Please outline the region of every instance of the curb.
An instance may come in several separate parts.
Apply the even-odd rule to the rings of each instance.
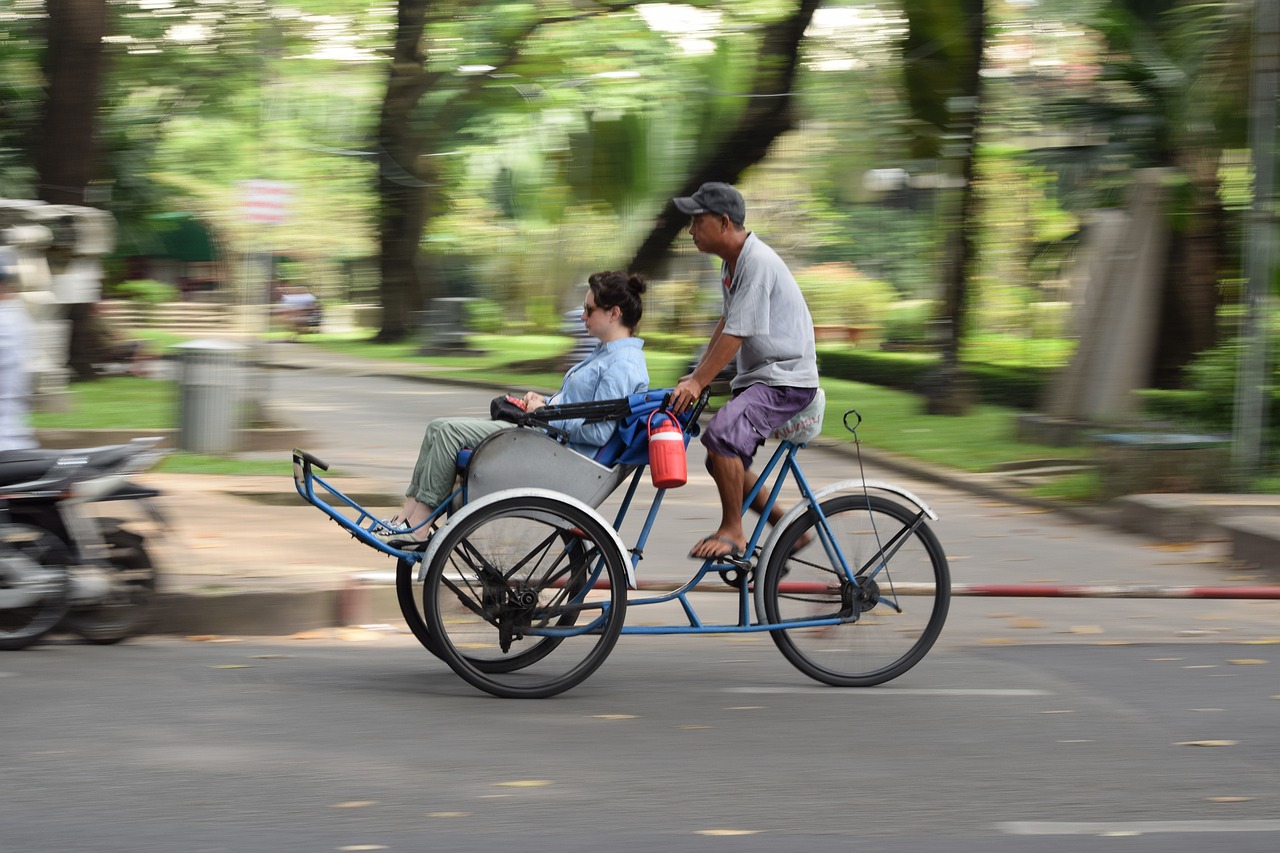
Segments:
[[[353,583],[344,588],[296,591],[246,592],[219,594],[163,593],[157,597],[153,619],[146,633],[169,635],[216,635],[239,634],[255,636],[289,635],[312,629],[381,623],[401,624],[402,620],[393,585]]]

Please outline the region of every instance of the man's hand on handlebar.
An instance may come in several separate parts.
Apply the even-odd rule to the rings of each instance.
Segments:
[[[677,415],[681,414],[696,402],[704,390],[704,386],[690,375],[682,378],[673,390],[670,396],[670,408]]]

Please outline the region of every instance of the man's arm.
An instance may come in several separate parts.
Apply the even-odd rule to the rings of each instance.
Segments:
[[[671,396],[671,407],[676,414],[680,414],[695,402],[704,390],[719,373],[736,355],[742,343],[743,338],[724,333],[725,320],[722,316],[709,340],[706,350],[693,372],[679,381]]]
[[[680,378],[683,380],[691,377],[696,373],[701,365],[712,351],[722,335],[726,320],[724,316],[721,316],[718,321],[710,336],[707,344],[703,351],[702,356],[692,372]]]

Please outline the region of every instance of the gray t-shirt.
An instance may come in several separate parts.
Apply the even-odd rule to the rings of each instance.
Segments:
[[[783,260],[753,233],[749,233],[738,258],[732,282],[728,282],[728,264],[723,262],[721,270],[725,324],[722,332],[744,339],[737,355],[737,374],[730,385],[735,390],[759,383],[780,387],[817,387],[819,383],[812,318],[799,287]]]

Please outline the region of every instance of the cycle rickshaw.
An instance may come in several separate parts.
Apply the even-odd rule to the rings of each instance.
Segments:
[[[784,656],[804,674],[832,686],[874,686],[899,676],[920,661],[939,637],[951,599],[946,555],[926,521],[938,519],[930,506],[907,490],[886,482],[851,479],[813,490],[796,457],[821,430],[824,395],[773,434],[779,441],[743,508],[764,488],[768,506],[752,530],[743,556],[703,560],[688,581],[650,596],[643,592],[636,574],[667,490],[656,488],[636,541],[628,548],[618,531],[642,484],[647,458],[647,422],[665,406],[669,388],[617,400],[545,407],[459,454],[460,486],[432,515],[433,535],[413,551],[390,547],[374,537],[379,519],[316,473],[328,466],[307,451],[293,451],[294,477],[299,494],[364,543],[397,559],[396,586],[401,611],[415,637],[474,687],[504,698],[545,698],[573,688],[600,666],[622,634],[719,634],[768,632]],[[619,421],[614,437],[593,460],[568,449],[565,435],[549,422],[573,418]],[[703,583],[736,586],[736,621],[707,623],[689,596]],[[684,618],[671,625],[624,625],[630,608],[663,603],[677,603]],[[765,521],[789,477],[803,495],[771,529]],[[707,404],[705,396],[679,419],[685,445],[698,431],[698,419]],[[612,524],[596,510],[624,482],[627,488]],[[861,419],[849,409],[843,423],[853,433]]]

